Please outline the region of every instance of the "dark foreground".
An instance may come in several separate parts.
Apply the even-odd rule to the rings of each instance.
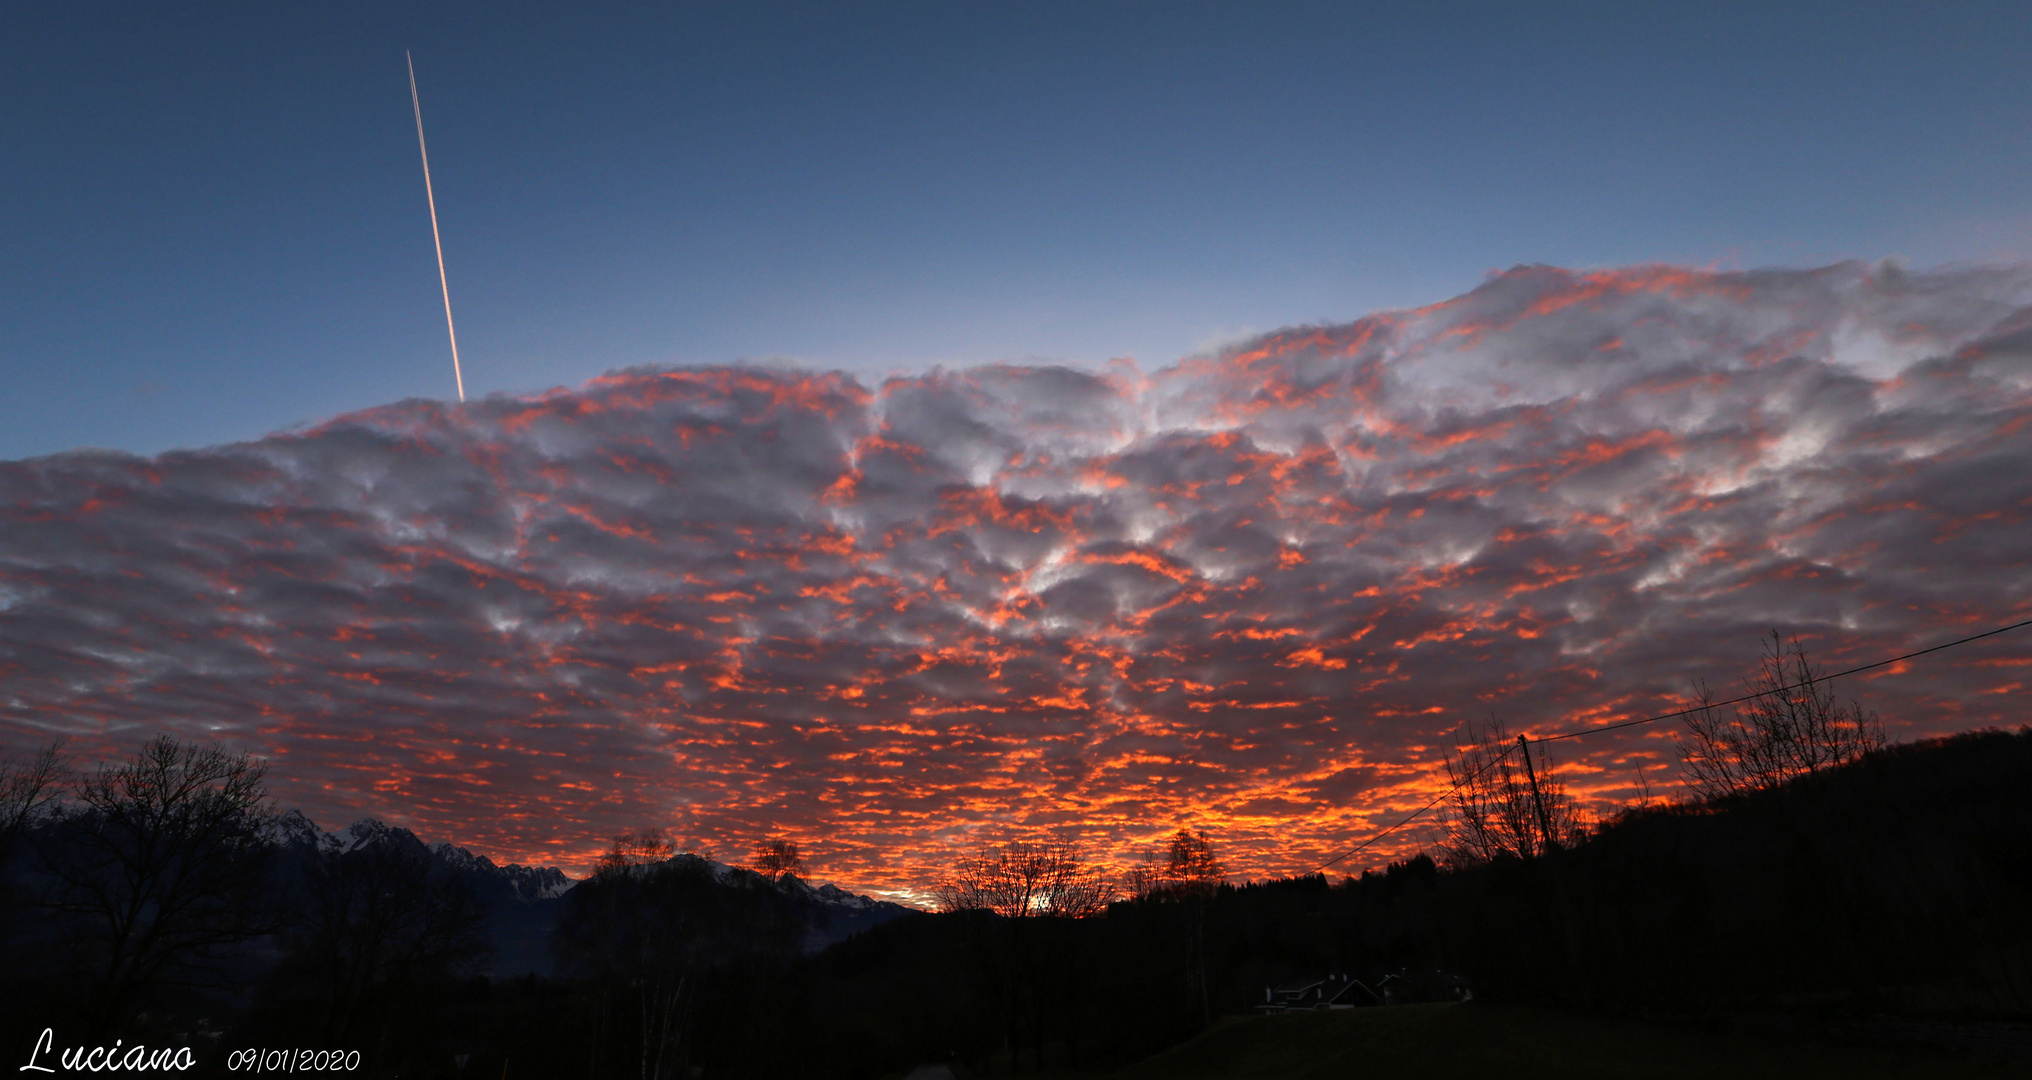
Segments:
[[[1761,1035],[1739,1030],[1628,1021],[1545,1009],[1475,1003],[1420,1005],[1226,1019],[1201,1036],[1113,1074],[1062,1074],[1142,1080],[1304,1080],[1382,1076],[1415,1076],[1423,1080],[1560,1078],[1564,1080],[1689,1080],[1821,1077],[1866,1078],[1997,1078],[2032,1076],[2032,1061],[1996,1050],[1963,1050],[1888,1043],[1845,1044],[1830,1037]]]

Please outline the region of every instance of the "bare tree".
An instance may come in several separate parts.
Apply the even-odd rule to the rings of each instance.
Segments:
[[[353,1042],[373,1013],[386,1011],[402,991],[430,978],[465,973],[487,954],[486,916],[469,882],[457,880],[435,863],[419,842],[385,839],[344,852],[320,851],[307,870],[296,900],[296,917],[288,935],[295,963],[314,977],[325,1012],[324,1035],[327,1041]]]
[[[1052,999],[1063,999],[1068,965],[1065,961],[1070,920],[1101,914],[1115,895],[1114,885],[1095,867],[1088,864],[1074,842],[1062,839],[1037,843],[1020,841],[982,850],[957,862],[932,890],[943,913],[982,912],[1001,916],[999,933],[989,924],[976,921],[973,948],[989,979],[998,986],[1006,1036],[1005,1046],[1014,1067],[1027,1016],[1033,1060],[1041,1069],[1044,1051],[1044,1027]]]
[[[1841,703],[1797,639],[1787,642],[1773,629],[1758,669],[1746,683],[1746,692],[1756,696],[1724,716],[1705,682],[1694,684],[1692,711],[1684,719],[1686,733],[1677,739],[1687,784],[1703,799],[1722,799],[1779,786],[1795,778],[1849,763],[1885,745],[1884,731],[1876,715],[1855,702]]]
[[[9,763],[0,767],[0,868],[4,868],[10,860],[15,846],[23,832],[57,801],[70,778],[70,772],[62,754],[60,742],[44,746],[33,758],[20,765]]]
[[[69,781],[69,770],[56,743],[43,747],[34,757],[18,764],[10,761],[0,766],[0,956],[8,955],[17,942],[33,941],[39,932],[38,920],[24,917],[24,908],[32,890],[23,887],[30,877],[13,863],[23,835],[47,819]]]
[[[1096,868],[1085,864],[1076,848],[1069,844],[1058,844],[1055,852],[1047,856],[1047,872],[1039,912],[1047,917],[1064,918],[1083,918],[1103,913],[1116,895],[1116,886]]]
[[[1145,851],[1140,859],[1129,868],[1124,877],[1124,891],[1136,900],[1155,900],[1212,895],[1225,880],[1224,868],[1214,856],[1211,842],[1206,833],[1180,829],[1165,840],[1162,849]]]
[[[40,853],[56,887],[51,906],[73,923],[79,959],[90,984],[88,1014],[97,1035],[104,1032],[145,990],[164,982],[201,983],[229,947],[272,929],[273,920],[264,903],[270,850],[262,833],[272,814],[263,781],[264,765],[217,745],[184,744],[165,735],[150,742],[126,764],[102,767],[76,784],[77,804],[46,837],[38,834]]]
[[[1189,993],[1199,997],[1202,1027],[1211,1025],[1210,987],[1207,971],[1205,938],[1206,906],[1225,879],[1224,869],[1214,856],[1210,839],[1204,831],[1193,833],[1181,827],[1170,839],[1164,871],[1167,888],[1186,900],[1188,916],[1188,950]]]
[[[773,880],[788,876],[800,876],[804,872],[805,866],[797,844],[783,839],[775,839],[766,843],[757,851],[754,860],[756,870]]]
[[[1224,868],[1214,856],[1210,839],[1204,831],[1195,833],[1180,828],[1171,836],[1164,870],[1165,880],[1169,887],[1187,895],[1211,895],[1225,880]]]
[[[562,969],[589,981],[595,1076],[604,1055],[610,1075],[631,1075],[640,1080],[659,1080],[679,1074],[683,1053],[684,1018],[708,935],[688,896],[711,887],[702,865],[655,860],[628,862],[611,851],[594,878],[571,891],[558,933]]]
[[[593,879],[573,889],[557,936],[562,969],[590,980],[595,1075],[604,1069],[630,1072],[639,1080],[657,1080],[682,1074],[687,1053],[686,1024],[700,973],[742,951],[792,940],[797,929],[775,908],[743,901],[741,913],[731,914],[700,849],[681,851],[661,827],[645,827],[619,832],[597,864]],[[696,859],[676,859],[681,852]]]
[[[1202,1024],[1211,1024],[1210,988],[1206,970],[1205,925],[1208,905],[1225,881],[1225,870],[1216,857],[1208,834],[1181,828],[1168,837],[1160,851],[1146,851],[1141,859],[1130,867],[1125,879],[1128,893],[1140,902],[1182,903],[1187,996],[1196,1001]]]
[[[1159,896],[1165,887],[1166,881],[1163,863],[1155,851],[1145,851],[1140,859],[1131,865],[1124,877],[1123,891],[1132,898],[1139,901],[1147,901]]]
[[[987,910],[1009,919],[1036,916],[1082,917],[1103,911],[1115,892],[1111,882],[1085,861],[1075,845],[1067,841],[1057,840],[1040,843],[1016,842],[960,859],[933,890],[942,911]]]
[[[595,874],[605,874],[668,861],[677,852],[662,828],[645,826],[637,829],[625,830],[615,835],[607,851],[595,865]]]
[[[687,1074],[688,1034],[703,976],[717,968],[787,965],[805,939],[811,912],[803,897],[781,890],[754,888],[752,880],[722,881],[702,859],[676,858],[603,872],[574,887],[566,896],[554,940],[561,974],[582,981],[592,1056],[589,1075],[665,1080]]]
[[[1513,743],[1500,720],[1492,717],[1482,725],[1469,725],[1465,740],[1445,762],[1449,783],[1447,836],[1441,847],[1450,865],[1476,865],[1504,857],[1533,858],[1559,847],[1570,847],[1583,839],[1586,829],[1575,800],[1570,796],[1543,744]]]

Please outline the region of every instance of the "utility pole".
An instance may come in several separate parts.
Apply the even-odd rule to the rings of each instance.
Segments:
[[[1546,863],[1546,875],[1559,916],[1561,934],[1565,942],[1569,969],[1582,994],[1579,1003],[1591,1009],[1596,1001],[1591,976],[1582,962],[1575,926],[1577,921],[1560,879],[1556,864]],[[1518,735],[1518,749],[1523,753],[1526,772],[1540,826],[1543,851],[1549,854],[1551,847],[1550,822],[1531,760],[1526,736]]]
[[[1520,734],[1517,739],[1519,749],[1522,754],[1536,812],[1541,828],[1541,851],[1549,851],[1551,846],[1549,818],[1541,796],[1539,787],[1531,760],[1526,737]]]

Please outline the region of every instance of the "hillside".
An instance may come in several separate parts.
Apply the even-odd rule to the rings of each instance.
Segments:
[[[2023,914],[2032,904],[2032,730],[1980,732],[1888,748],[1856,763],[1729,803],[1649,808],[1607,822],[1581,843],[1545,857],[1446,869],[1421,856],[1357,878],[1306,877],[1224,886],[1201,901],[1163,896],[1114,904],[1103,918],[1072,920],[931,916],[899,920],[799,965],[783,981],[751,994],[734,985],[700,1006],[715,1043],[697,1051],[709,1075],[878,1075],[924,1061],[953,1060],[956,1070],[1005,1071],[1013,1052],[1021,1072],[1099,1073],[1129,1067],[1139,1076],[1324,1075],[1370,1057],[1411,1063],[1438,1052],[1465,1076],[1543,1041],[1546,1075],[1633,1075],[1631,1061],[1692,1075],[1794,1075],[1787,1063],[1825,1058],[1827,1047],[1675,1028],[1673,1017],[1715,1018],[1760,1030],[1819,1032],[1837,1042],[1897,1031],[1908,1044],[1966,1031],[2026,1043],[2032,943]],[[1275,1018],[1216,1028],[1173,1056],[1149,1057],[1196,1037],[1204,1015],[1249,1018],[1268,986],[1343,972],[1370,981],[1387,972],[1441,968],[1470,981],[1480,1013],[1393,1007],[1279,1027]],[[1936,1064],[1901,1073],[1900,1053],[1870,1053],[1876,1075],[1939,1075]],[[1262,1031],[1319,1042],[1265,1056]]]
[[[1126,1080],[1303,1080],[1382,1075],[1418,1076],[1426,1080],[1482,1080],[1495,1075],[1511,1080],[1708,1080],[1713,1077],[1752,1080],[1824,1076],[1950,1080],[2022,1076],[2026,1063],[1940,1049],[1843,1046],[1827,1040],[1769,1038],[1740,1033],[1628,1022],[1545,1009],[1475,1004],[1418,1005],[1230,1019],[1196,1038],[1113,1075]]]
[[[1608,823],[1583,844],[1535,864],[1509,860],[1441,877],[1418,932],[1439,961],[1469,971],[1485,994],[1510,1000],[1663,1013],[1724,1013],[1750,1010],[2023,1020],[2032,1014],[2032,937],[2023,914],[2032,904],[2032,728],[1982,732],[1889,747],[1851,764],[1730,802],[1651,808]]]

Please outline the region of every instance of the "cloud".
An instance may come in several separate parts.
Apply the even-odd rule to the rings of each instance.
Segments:
[[[1182,823],[1209,829],[1240,874],[1303,872],[1426,799],[1458,725],[1495,714],[1522,731],[1557,731],[1669,709],[1691,678],[1728,684],[1752,666],[1767,628],[1800,635],[1829,666],[1869,660],[2032,612],[2032,275],[2017,267],[1923,273],[1847,264],[1810,271],[1519,268],[1433,307],[1263,335],[1152,373],[995,365],[859,383],[851,375],[756,367],[620,371],[573,390],[453,406],[413,400],[250,443],[143,458],[90,451],[0,464],[0,714],[10,751],[66,734],[82,757],[123,754],[156,729],[224,739],[270,759],[276,793],[329,825],[370,814],[510,860],[584,866],[607,834],[655,823],[734,858],[768,835],[797,839],[822,875],[865,888],[909,891],[975,840],[1057,830],[1117,859]],[[1902,738],[2012,721],[2032,665],[2023,643],[2002,639],[1847,686]],[[1559,745],[1573,784],[1605,809],[1675,772],[1668,724]]]

